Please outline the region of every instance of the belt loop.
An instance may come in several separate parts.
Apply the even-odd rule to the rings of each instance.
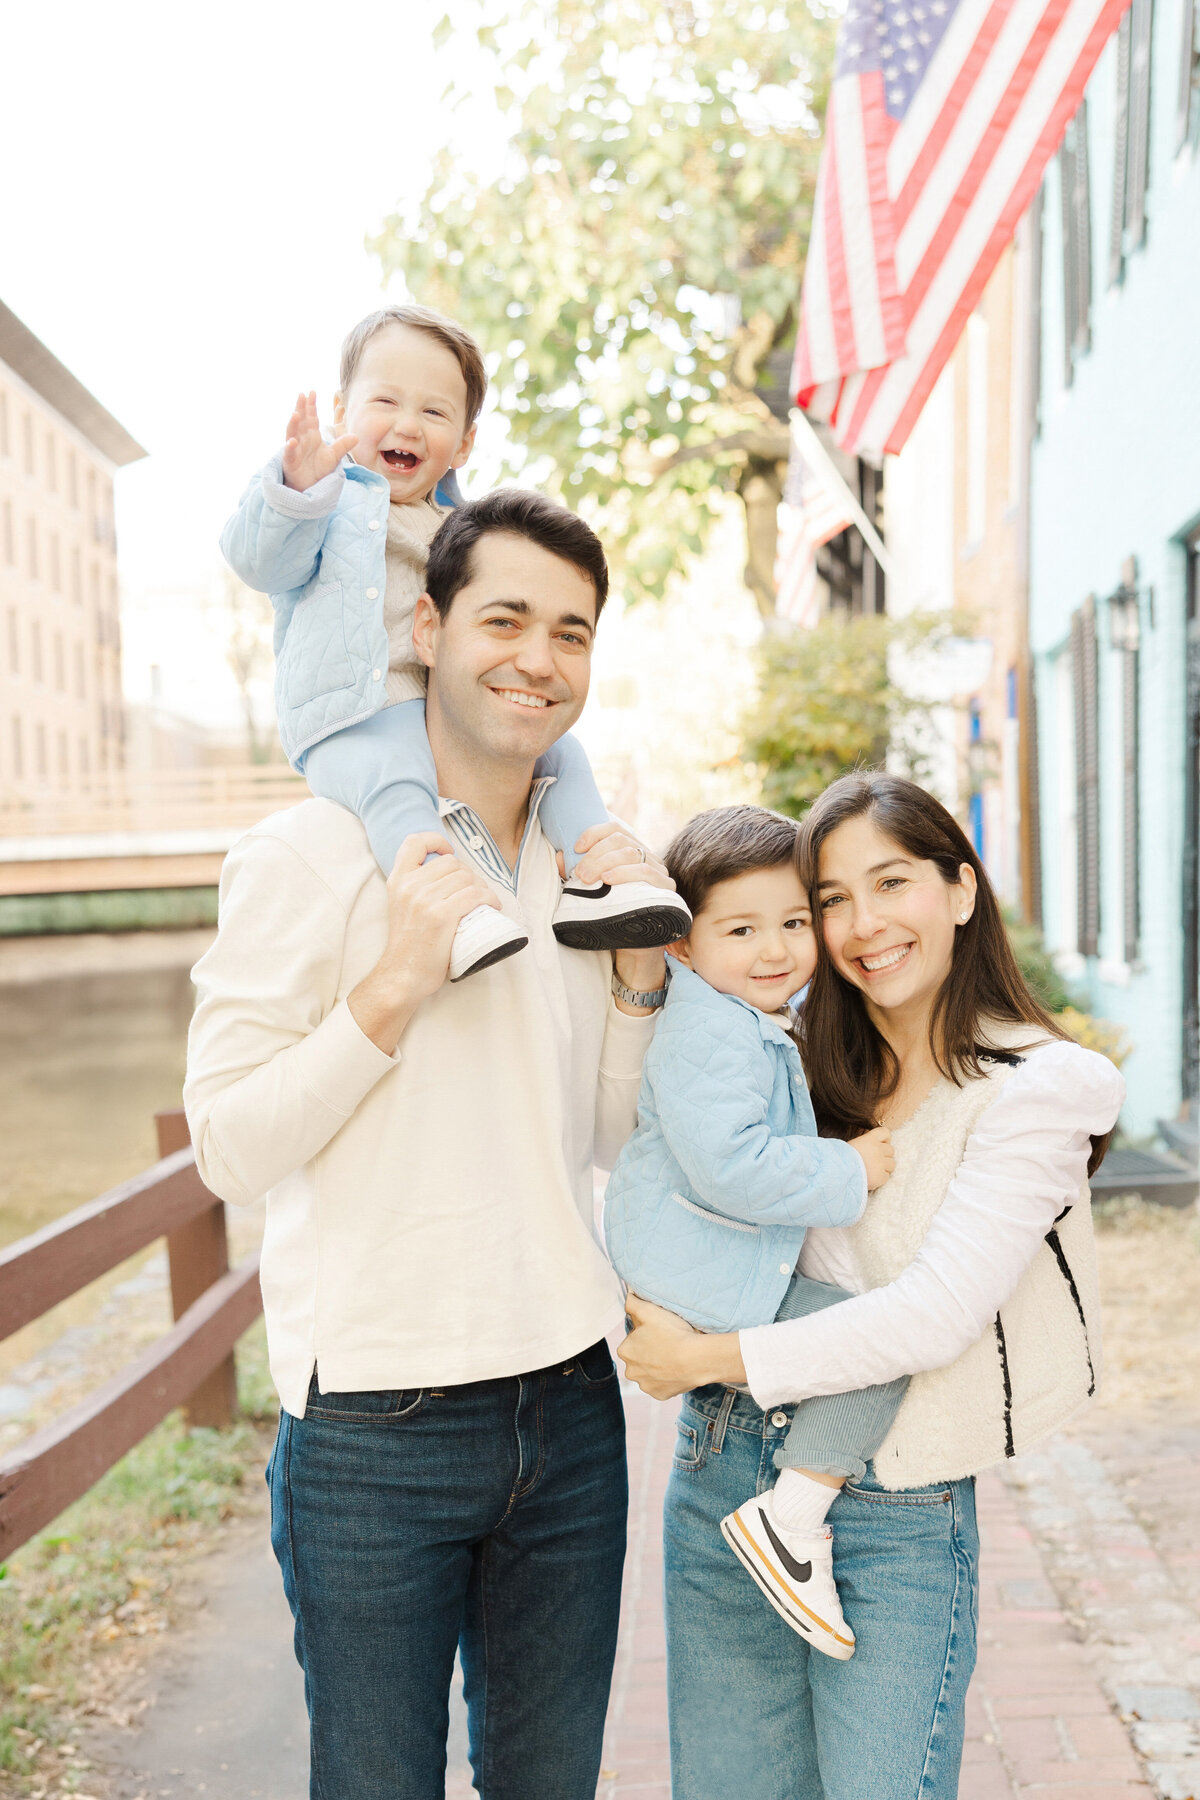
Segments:
[[[729,1418],[737,1396],[736,1390],[727,1387],[713,1427],[713,1436],[711,1448],[713,1454],[721,1454]]]

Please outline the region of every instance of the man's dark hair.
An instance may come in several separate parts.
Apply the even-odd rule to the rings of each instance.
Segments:
[[[694,916],[702,910],[713,888],[720,883],[749,872],[794,863],[801,829],[797,820],[755,805],[736,805],[713,809],[696,815],[674,838],[663,857],[680,895]]]
[[[500,533],[523,537],[569,563],[594,584],[597,620],[607,599],[609,578],[606,560],[600,540],[582,519],[565,507],[532,490],[501,488],[455,508],[438,530],[430,547],[425,587],[444,621],[456,594],[472,580],[474,547],[483,536]]]

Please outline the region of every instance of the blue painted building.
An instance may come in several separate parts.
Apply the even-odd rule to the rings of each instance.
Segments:
[[[1200,65],[1197,52],[1200,0],[1135,0],[1118,36],[1108,45],[1044,188],[1041,208],[1038,411],[1030,468],[1029,631],[1036,693],[1041,915],[1048,943],[1098,1015],[1123,1023],[1133,1044],[1124,1126],[1134,1136],[1149,1136],[1159,1118],[1197,1117],[1200,1088],[1197,945],[1200,922]]]

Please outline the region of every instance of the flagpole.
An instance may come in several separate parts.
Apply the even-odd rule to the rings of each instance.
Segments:
[[[876,529],[863,510],[859,501],[838,469],[805,413],[800,408],[792,408],[789,415],[791,429],[800,455],[829,479],[844,496],[854,523],[888,581],[894,580],[894,568],[889,555]]]

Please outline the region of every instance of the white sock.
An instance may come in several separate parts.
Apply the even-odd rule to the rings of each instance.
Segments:
[[[821,1532],[828,1511],[841,1489],[816,1481],[800,1471],[786,1469],[781,1472],[772,1494],[772,1511],[779,1524],[789,1531],[815,1535]]]

